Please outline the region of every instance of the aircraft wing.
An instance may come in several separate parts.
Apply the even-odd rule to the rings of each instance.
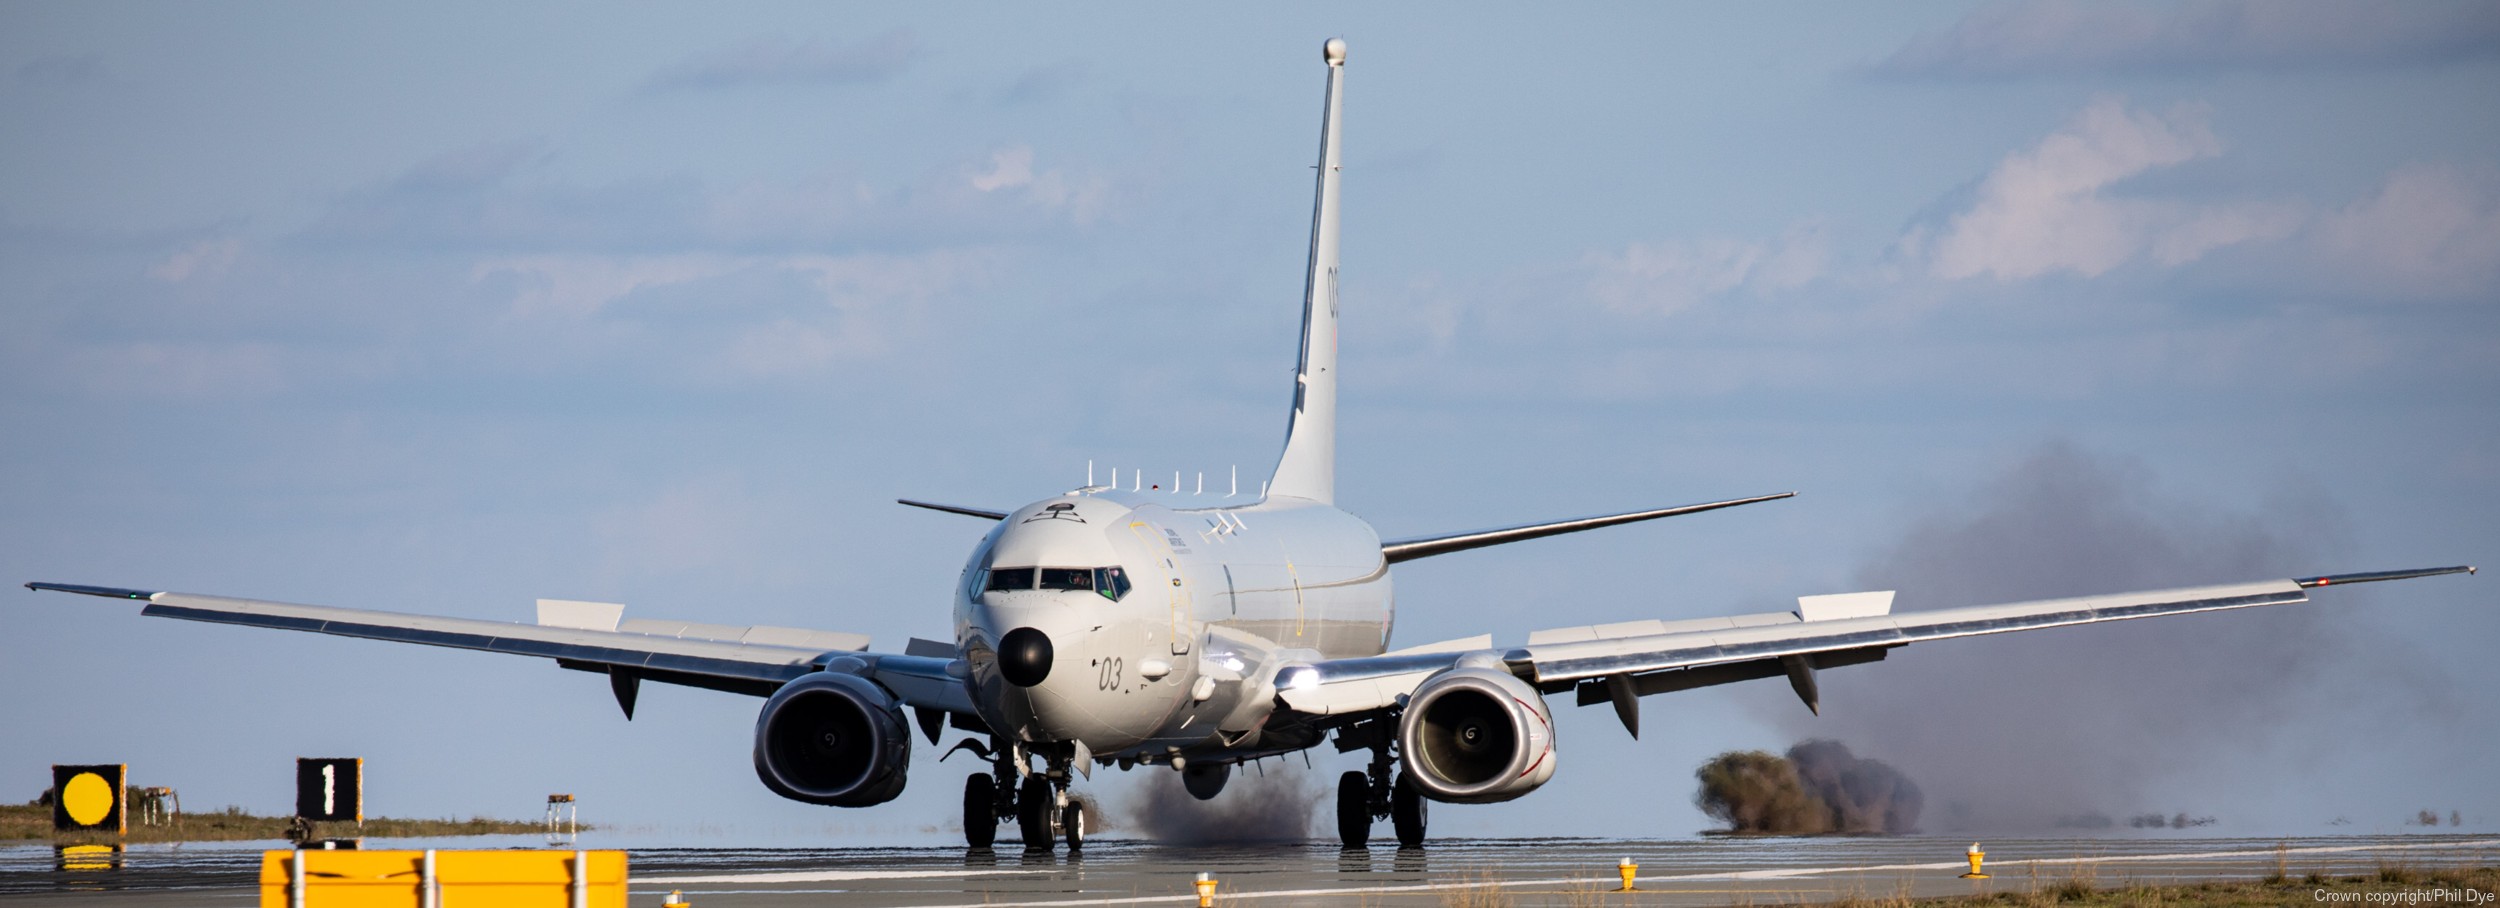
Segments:
[[[623,619],[621,605],[541,600],[536,624],[285,603],[171,592],[49,583],[27,583],[29,588],[144,602],[141,615],[297,631],[549,658],[564,667],[609,674],[621,706],[631,715],[634,685],[642,679],[767,697],[789,680],[824,669],[847,671],[873,678],[913,707],[970,715],[974,710],[954,659],[936,656],[868,653],[865,635],[764,626],[738,627],[669,620]]]
[[[1498,657],[1513,673],[1549,694],[1576,689],[1580,705],[1609,702],[1637,734],[1635,697],[1755,678],[1787,676],[1811,709],[1816,706],[1815,670],[1880,660],[1890,648],[1919,642],[2110,621],[2304,602],[2309,588],[2472,572],[2468,566],[2416,570],[2348,574],[1890,614],[1891,592],[1803,597],[1797,611],[1683,621],[1642,621],[1538,631],[1522,647],[1475,651]],[[1293,711],[1339,716],[1388,708],[1432,674],[1453,665],[1463,653],[1387,655],[1323,661],[1285,667],[1277,675],[1278,698]]]

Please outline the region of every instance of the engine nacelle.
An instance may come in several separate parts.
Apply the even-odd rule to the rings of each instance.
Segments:
[[[904,788],[912,736],[900,705],[882,687],[858,675],[831,671],[810,674],[789,682],[768,699],[759,714],[753,757],[759,778],[773,792],[791,800],[839,807],[864,807],[895,798]]]
[[[1411,694],[1400,720],[1397,737],[1409,777],[1422,795],[1445,802],[1487,803],[1511,800],[1534,790],[1552,777],[1556,762],[1554,727],[1543,697],[1529,684],[1498,667],[1462,664],[1429,677]]]

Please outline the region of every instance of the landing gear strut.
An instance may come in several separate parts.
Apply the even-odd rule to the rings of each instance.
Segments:
[[[1372,824],[1383,817],[1391,819],[1400,849],[1420,848],[1426,836],[1427,807],[1424,799],[1402,772],[1391,778],[1397,762],[1391,753],[1392,743],[1385,726],[1365,725],[1340,731],[1339,749],[1350,750],[1368,745],[1373,756],[1366,770],[1345,772],[1340,778],[1336,802],[1338,829],[1343,849],[1366,849]]]

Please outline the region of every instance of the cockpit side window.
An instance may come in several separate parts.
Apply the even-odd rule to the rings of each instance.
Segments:
[[[1039,585],[1041,589],[1051,591],[1081,591],[1094,589],[1094,570],[1084,568],[1058,568],[1046,567],[1039,569]]]
[[[1131,588],[1131,584],[1121,567],[1104,567],[1093,569],[1092,576],[1093,588],[1110,600],[1119,601]]]
[[[990,570],[985,587],[985,591],[1020,591],[1033,589],[1036,569],[1029,567],[1020,568],[994,568]]]

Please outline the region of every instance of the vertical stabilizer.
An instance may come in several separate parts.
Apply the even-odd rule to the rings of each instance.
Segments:
[[[1328,72],[1303,315],[1303,331],[1292,410],[1285,445],[1267,493],[1333,504],[1338,357],[1338,301],[1337,297],[1340,163],[1339,150],[1340,103],[1346,48],[1343,39],[1331,39],[1323,46]]]

